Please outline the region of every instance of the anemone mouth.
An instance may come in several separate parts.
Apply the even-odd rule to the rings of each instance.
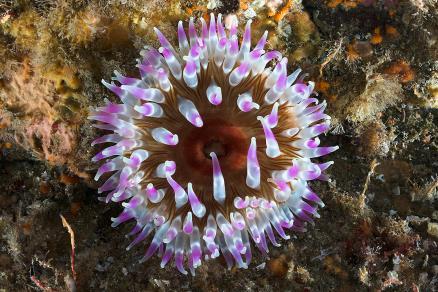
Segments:
[[[180,153],[183,153],[183,157],[181,158],[182,168],[195,173],[199,175],[208,177],[209,181],[208,183],[211,184],[212,170],[212,159],[210,155],[214,151],[220,163],[223,172],[241,172],[246,170],[246,156],[250,137],[244,132],[244,128],[221,119],[215,119],[206,119],[203,127],[199,128],[190,127],[187,134],[181,133],[181,149]]]
[[[246,25],[240,47],[237,36],[237,24],[233,23],[227,35],[220,16],[216,19],[212,14],[209,27],[201,17],[202,28],[199,36],[192,18],[189,23],[188,39],[181,21],[178,25],[178,50],[156,29],[161,49],[147,48],[142,52],[144,59],[138,62],[141,79],[126,77],[115,71],[117,84],[103,81],[104,85],[120,97],[122,104],[108,102],[91,113],[89,118],[100,122],[94,126],[112,132],[95,140],[93,144],[114,143],[93,157],[93,161],[107,160],[98,169],[94,180],[107,176],[99,191],[106,194],[104,201],[123,202],[124,210],[118,217],[111,219],[114,227],[133,218],[137,223],[129,235],[136,236],[127,250],[142,241],[155,229],[155,235],[142,261],[148,259],[159,249],[163,251],[161,267],[165,266],[174,255],[178,271],[187,274],[183,266],[185,257],[192,273],[201,263],[202,253],[207,258],[214,258],[222,254],[229,267],[235,262],[238,267],[247,268],[251,258],[250,238],[263,254],[268,252],[266,235],[272,244],[278,246],[273,230],[284,239],[290,239],[283,229],[305,231],[305,222],[313,222],[313,217],[319,217],[316,207],[325,205],[309,187],[307,181],[328,178],[323,172],[333,163],[313,163],[311,159],[336,151],[337,147],[319,147],[318,136],[328,130],[330,117],[323,113],[326,105],[311,97],[314,83],[295,82],[300,73],[299,69],[287,76],[287,60],[277,51],[264,52],[267,36],[267,31],[251,51],[250,21]]]
[[[223,140],[226,140],[222,138],[209,138],[207,143],[202,143],[202,151],[205,157],[211,160],[212,158],[210,154],[214,152],[217,156],[219,161],[223,161],[224,159],[223,158],[228,156],[229,158],[230,154],[228,153],[232,153],[234,152],[230,149],[232,145],[233,144]]]

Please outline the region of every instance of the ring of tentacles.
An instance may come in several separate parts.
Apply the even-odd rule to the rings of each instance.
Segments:
[[[232,22],[230,29],[225,29],[221,16],[211,15],[209,24],[201,17],[198,33],[194,20],[190,18],[187,34],[181,21],[178,25],[178,47],[174,47],[159,30],[155,29],[161,48],[145,47],[138,62],[140,78],[126,77],[115,71],[114,83],[102,83],[120,98],[120,103],[109,102],[91,112],[89,118],[97,121],[93,126],[109,132],[92,143],[106,145],[92,160],[102,161],[95,178],[104,181],[97,192],[106,194],[102,199],[107,202],[122,202],[123,212],[116,218],[112,218],[112,227],[129,220],[136,221],[130,235],[133,239],[127,250],[149,237],[150,245],[141,261],[145,261],[157,252],[162,256],[162,268],[173,258],[178,270],[186,275],[185,265],[193,272],[204,259],[215,258],[222,254],[229,266],[247,267],[251,260],[251,246],[255,245],[262,253],[268,253],[268,241],[278,247],[276,234],[285,239],[290,239],[284,230],[304,231],[306,223],[318,216],[317,207],[324,204],[308,185],[309,180],[328,178],[324,172],[333,162],[315,163],[310,160],[335,151],[338,147],[319,147],[320,140],[316,137],[329,129],[330,117],[324,113],[326,104],[313,97],[314,84],[303,82],[299,69],[287,75],[287,60],[277,51],[264,51],[268,36],[266,31],[255,45],[251,45],[251,20],[247,23],[239,43],[237,22]]]

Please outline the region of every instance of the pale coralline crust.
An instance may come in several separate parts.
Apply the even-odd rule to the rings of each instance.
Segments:
[[[57,93],[57,86],[54,81],[45,78],[34,72],[28,60],[26,59],[21,63],[8,64],[11,68],[6,74],[5,80],[8,80],[3,85],[3,90],[0,91],[0,100],[4,108],[2,116],[4,117],[1,122],[4,130],[13,134],[18,145],[30,151],[35,155],[53,165],[67,165],[75,172],[82,177],[86,177],[86,174],[75,166],[76,163],[74,157],[78,139],[76,125],[70,120],[63,120],[58,109],[64,103],[63,97],[65,93]]]
[[[403,97],[402,92],[402,87],[397,78],[382,74],[374,74],[367,77],[367,82],[364,90],[360,95],[350,101],[350,105],[346,108],[347,115],[347,119],[355,123],[368,122],[375,120],[377,114],[381,113],[387,108],[397,104]]]
[[[50,81],[37,76],[32,70],[29,60],[25,60],[21,63],[10,64],[10,73],[4,78],[8,81],[4,83],[2,92],[0,90],[0,96],[6,108],[13,112],[18,112],[22,115],[41,116],[54,116],[56,113],[53,107],[57,99],[54,86]]]

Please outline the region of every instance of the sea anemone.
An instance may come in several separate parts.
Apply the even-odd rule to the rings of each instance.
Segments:
[[[124,209],[118,217],[112,219],[113,228],[130,219],[137,221],[129,236],[135,236],[128,250],[152,234],[152,240],[141,263],[157,252],[162,255],[161,268],[174,257],[177,270],[187,275],[184,265],[185,260],[193,275],[196,267],[201,266],[201,259],[217,258],[221,253],[230,268],[234,263],[241,268],[247,268],[251,260],[251,239],[264,255],[268,252],[267,237],[274,246],[279,246],[275,233],[288,240],[285,229],[304,231],[306,223],[318,217],[317,206],[325,206],[320,199],[309,187],[307,181],[328,178],[323,172],[334,162],[315,163],[310,160],[335,151],[338,147],[319,147],[320,141],[317,136],[328,130],[330,117],[323,112],[327,104],[312,97],[314,83],[305,84],[299,76],[300,69],[287,76],[287,60],[277,51],[265,52],[267,31],[251,50],[251,21],[247,22],[239,48],[237,20],[226,33],[220,14],[216,19],[212,14],[209,25],[200,17],[201,27],[198,35],[193,19],[189,21],[188,38],[181,21],[178,25],[178,38],[179,46],[176,50],[159,30],[155,29],[161,46],[158,50],[150,47],[141,52],[143,59],[138,61],[141,79],[126,77],[115,71],[114,83],[102,83],[120,98],[121,103],[109,102],[93,111],[89,118],[98,122],[93,126],[111,132],[95,140],[93,144],[114,143],[93,157],[94,162],[106,160],[98,169],[95,180],[105,175],[107,179],[99,189],[98,193],[107,193],[104,201],[122,202]]]

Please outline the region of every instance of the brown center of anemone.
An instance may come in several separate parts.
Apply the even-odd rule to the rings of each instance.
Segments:
[[[273,106],[265,103],[263,98],[267,90],[264,85],[265,75],[250,76],[244,80],[236,87],[231,87],[228,83],[228,75],[224,75],[213,63],[208,66],[207,70],[201,70],[199,85],[196,89],[190,89],[180,81],[170,77],[173,87],[170,92],[162,92],[167,101],[161,105],[166,113],[165,117],[158,119],[148,119],[137,124],[145,128],[163,127],[178,135],[179,143],[174,146],[164,146],[149,138],[147,141],[148,149],[152,154],[145,162],[144,171],[150,175],[146,183],[152,183],[157,188],[166,189],[166,195],[160,205],[166,208],[171,218],[180,214],[184,216],[190,209],[189,203],[176,210],[174,200],[174,193],[165,178],[154,177],[154,173],[157,166],[167,160],[176,161],[176,171],[172,178],[186,190],[188,183],[192,183],[195,192],[210,213],[215,214],[219,211],[226,215],[235,210],[233,203],[236,197],[254,196],[260,198],[273,199],[273,191],[268,179],[272,171],[286,169],[290,164],[292,158],[297,156],[294,147],[284,145],[293,142],[294,138],[280,135],[282,131],[296,127],[295,117],[288,112],[287,106],[281,105],[279,109],[279,124],[272,130],[282,150],[282,155],[276,158],[268,158],[265,153],[266,147],[265,137],[261,123],[257,120],[257,116],[265,116],[270,114]],[[261,170],[260,187],[255,189],[248,187],[246,183],[247,161],[248,150],[252,137],[256,138],[257,144],[258,160]],[[224,204],[218,203],[213,197],[213,171],[210,152],[214,152],[217,156],[225,183],[226,197]],[[198,128],[190,124],[181,114],[178,110],[178,96],[190,99],[196,106],[203,121],[203,126]],[[249,112],[242,112],[237,107],[237,97],[246,92],[251,92],[254,101],[261,106],[259,110],[253,110]],[[213,79],[222,91],[222,103],[217,106],[211,104],[207,99],[206,90]],[[193,218],[197,225],[203,227],[206,223],[206,217],[201,219]]]
[[[221,158],[227,155],[227,149],[229,145],[224,144],[224,142],[219,140],[214,139],[204,145],[203,150],[203,152],[206,158],[210,158],[211,160],[211,157],[209,157],[209,153],[213,153],[212,152],[216,153],[217,156],[220,161],[221,159]]]
[[[246,169],[246,157],[249,144],[249,138],[240,127],[219,119],[206,120],[203,127],[199,128],[192,127],[187,134],[181,137],[181,151],[183,155],[181,158],[182,165],[187,166],[186,170],[200,176],[209,178],[209,182],[211,185],[212,167],[210,153],[213,152],[217,155],[223,173],[230,172],[239,172]]]

